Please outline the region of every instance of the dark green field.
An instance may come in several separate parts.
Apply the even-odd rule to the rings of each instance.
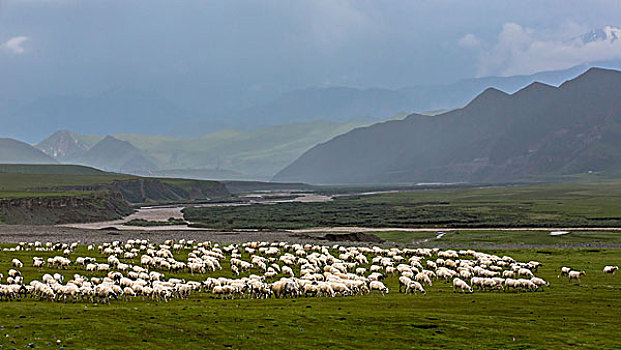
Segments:
[[[537,275],[553,283],[545,291],[532,293],[476,292],[472,294],[453,293],[450,286],[439,281],[427,289],[427,296],[398,294],[396,277],[390,277],[386,282],[391,294],[353,297],[255,300],[251,299],[219,300],[208,294],[195,294],[188,300],[175,300],[167,303],[148,300],[112,301],[110,305],[96,305],[88,303],[52,303],[29,299],[13,302],[0,302],[0,343],[5,347],[23,348],[31,342],[37,349],[59,340],[68,348],[159,348],[163,349],[178,348],[382,348],[519,349],[530,348],[563,349],[573,347],[583,349],[619,349],[618,320],[621,316],[621,274],[605,275],[600,271],[605,264],[618,263],[621,256],[618,250],[548,248],[536,250],[491,250],[486,252],[511,256],[521,261],[538,260],[544,264]],[[32,252],[1,252],[0,270],[8,271],[10,258],[18,257],[27,264],[22,270],[28,281],[43,274],[30,267]],[[557,278],[558,270],[563,264],[587,271],[580,284]],[[230,276],[226,261],[222,271],[211,275]],[[80,247],[71,257],[86,255],[85,247]],[[69,278],[74,272],[87,273],[81,269],[61,272]],[[189,279],[205,278],[181,274],[177,276]],[[35,253],[44,258],[54,253]],[[175,257],[181,260],[187,251]]]
[[[544,246],[565,247],[621,247],[621,231],[591,230],[585,230],[571,231],[570,235],[550,236],[550,231],[532,230],[474,230],[446,230],[444,235],[439,239],[435,239],[439,231],[418,231],[414,232],[402,231],[368,231],[382,239],[403,244],[414,244],[418,246],[437,247],[449,247],[453,246],[466,247],[525,247],[523,248]]]
[[[185,219],[201,226],[215,228],[241,228],[280,229],[343,226],[376,227],[508,227],[621,227],[621,181],[605,181],[605,182],[475,188],[443,190],[439,189],[361,196],[336,197],[334,201],[325,203],[285,203],[267,206],[259,205],[230,207],[188,208],[184,211]]]

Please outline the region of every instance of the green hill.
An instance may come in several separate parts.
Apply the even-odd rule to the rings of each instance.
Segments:
[[[59,175],[110,175],[112,174],[94,168],[76,165],[68,165],[46,164],[39,165],[21,164],[0,164],[0,173],[11,174],[36,174]]]
[[[225,197],[230,195],[223,183],[215,181],[172,178],[148,178],[130,175],[114,173],[109,173],[88,167],[72,165],[0,165],[0,199],[15,198],[30,198],[35,197],[44,198],[84,196],[99,192],[109,192],[120,193],[125,200],[134,203],[202,200]]]

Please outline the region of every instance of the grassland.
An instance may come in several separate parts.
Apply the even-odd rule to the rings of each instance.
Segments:
[[[534,348],[557,349],[618,349],[618,320],[621,315],[621,274],[604,275],[601,271],[602,266],[619,261],[619,250],[549,248],[518,250],[489,250],[485,252],[512,256],[519,260],[538,260],[544,263],[537,275],[553,283],[545,291],[533,293],[480,292],[472,294],[453,293],[449,285],[439,282],[428,288],[426,297],[397,294],[397,277],[389,277],[385,282],[392,292],[386,296],[372,295],[355,297],[278,299],[257,300],[251,299],[219,300],[206,293],[192,295],[189,300],[175,300],[167,303],[148,300],[112,301],[110,305],[83,303],[54,303],[28,299],[17,302],[0,302],[0,343],[5,347],[23,348],[32,342],[36,348],[47,347],[58,339],[67,348],[127,349],[158,348],[383,348],[517,349]],[[43,274],[30,266],[32,252],[1,252],[0,271],[8,271],[10,258],[17,257],[27,264],[22,270],[28,281]],[[557,278],[559,266],[567,265],[587,272],[580,284]],[[89,255],[104,259],[101,255],[86,252],[81,246],[70,257]],[[69,278],[74,273],[86,274],[84,269],[72,269],[60,272]],[[210,274],[230,277],[228,263],[224,262],[222,272]],[[199,279],[188,274],[167,274],[188,279]],[[174,257],[183,261],[188,251],[183,251]],[[35,253],[45,258],[56,253]]]
[[[61,196],[74,196],[83,195],[91,191],[62,190],[59,188],[63,188],[109,184],[116,180],[124,180],[133,178],[133,176],[103,172],[96,169],[87,167],[70,165],[34,165],[4,164],[0,166],[0,198],[56,197]]]
[[[85,190],[75,190],[75,188],[101,185],[109,185],[116,181],[139,179],[137,176],[104,172],[96,169],[82,166],[68,165],[12,165],[2,164],[0,168],[0,198],[56,197],[61,196],[75,196],[87,194],[93,191]],[[151,178],[181,189],[187,192],[194,190],[201,190],[206,191],[219,183],[214,181],[167,178]]]
[[[230,207],[188,208],[184,211],[185,219],[204,227],[223,228],[289,229],[294,228],[345,226],[378,227],[439,227],[476,227],[621,227],[621,180],[608,181],[522,186],[423,190],[362,196],[337,197],[332,202],[320,203],[285,203],[267,206],[261,205]]]

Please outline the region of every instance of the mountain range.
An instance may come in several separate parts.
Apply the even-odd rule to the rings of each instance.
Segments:
[[[535,81],[557,85],[580,74],[593,65],[605,67],[621,67],[621,61],[610,61],[578,66],[567,70],[546,72],[523,76],[473,78],[446,85],[416,85],[397,89],[337,87],[315,87],[287,92],[278,97],[238,109],[231,109],[214,114],[211,108],[196,110],[187,110],[161,94],[133,88],[117,88],[86,96],[40,96],[27,101],[9,100],[0,100],[0,122],[4,124],[3,135],[29,141],[40,140],[56,131],[69,128],[79,134],[115,135],[121,133],[167,136],[181,138],[196,138],[222,130],[233,129],[244,131],[257,130],[272,126],[321,120],[337,122],[353,120],[379,121],[398,113],[419,113],[436,110],[447,110],[460,107],[487,88],[492,87],[511,93]]]
[[[226,130],[195,138],[184,139],[170,137],[133,134],[118,134],[106,137],[94,135],[82,135],[66,130],[58,131],[35,146],[60,162],[86,165],[109,171],[143,175],[220,179],[268,179],[311,147],[360,126],[370,125],[370,121],[335,122],[317,121],[284,125],[248,131]]]
[[[314,147],[276,175],[274,181],[300,181],[319,184],[369,183],[464,182],[503,182],[541,179],[592,172],[608,174],[621,171],[621,71],[592,68],[579,76],[556,87],[540,83],[533,83],[512,94],[492,88],[487,89],[462,108],[435,116],[413,114],[402,120],[389,121],[353,130]]]

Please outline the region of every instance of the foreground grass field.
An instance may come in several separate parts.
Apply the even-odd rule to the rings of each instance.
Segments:
[[[477,292],[473,294],[454,293],[449,285],[439,281],[427,289],[427,296],[399,295],[396,277],[390,277],[385,281],[391,292],[387,296],[371,295],[355,297],[276,299],[261,300],[249,299],[220,300],[204,293],[192,295],[189,300],[174,300],[167,303],[150,300],[113,301],[108,305],[84,303],[54,303],[28,299],[12,302],[0,302],[0,344],[9,348],[23,348],[31,343],[37,348],[57,347],[102,349],[181,348],[385,348],[516,349],[534,348],[557,349],[575,348],[586,349],[619,349],[618,320],[621,316],[621,274],[605,275],[601,272],[604,265],[620,263],[621,251],[609,249],[576,249],[543,248],[516,250],[484,250],[499,255],[509,255],[520,261],[538,260],[544,264],[536,274],[552,283],[542,292],[529,293]],[[31,267],[32,256],[49,257],[57,253],[0,252],[0,271],[6,272],[10,267],[10,259],[18,257],[26,263],[22,271],[28,281],[43,274]],[[579,283],[557,278],[560,265],[588,272]],[[80,246],[70,258],[88,255],[105,258]],[[62,272],[68,279],[74,273],[87,274],[82,268],[73,268]],[[209,276],[230,276],[228,262],[223,262],[223,270]],[[205,279],[185,273],[176,276],[189,279]],[[174,257],[182,260],[188,251],[183,251]]]
[[[228,207],[188,208],[184,210],[185,219],[202,227],[219,228],[237,228],[282,229],[341,226],[380,227],[582,227],[621,227],[621,180],[597,182],[475,188],[421,190],[363,196],[336,197],[334,201],[323,203],[284,203],[268,206],[260,205]]]

